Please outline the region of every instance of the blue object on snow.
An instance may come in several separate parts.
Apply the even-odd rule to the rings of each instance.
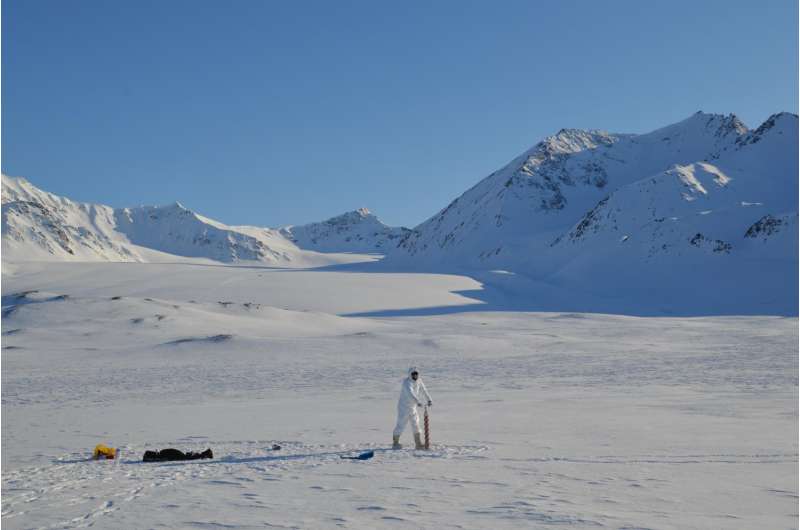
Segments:
[[[374,457],[374,451],[370,450],[371,451],[364,452],[354,457],[345,456],[341,456],[342,459],[365,460],[366,460],[370,459]]]

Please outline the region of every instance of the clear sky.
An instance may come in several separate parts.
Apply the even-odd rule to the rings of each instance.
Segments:
[[[798,111],[798,0],[540,1],[348,1],[2,0],[2,170],[6,174],[25,177],[46,190],[83,201],[122,206],[179,202],[203,214],[229,224],[272,226],[311,222],[365,205],[389,224],[415,226],[468,188],[536,142],[564,127],[597,128],[618,132],[644,132],[684,119],[696,110],[736,114],[753,128],[775,111]]]

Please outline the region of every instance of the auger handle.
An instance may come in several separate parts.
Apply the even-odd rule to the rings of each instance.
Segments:
[[[430,450],[430,427],[429,414],[429,410],[428,406],[425,406],[424,411],[424,434],[425,438],[424,442],[424,446],[426,450]]]

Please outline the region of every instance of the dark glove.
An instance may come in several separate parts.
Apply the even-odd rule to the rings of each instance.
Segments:
[[[432,407],[432,400],[428,400],[427,405],[428,407]]]

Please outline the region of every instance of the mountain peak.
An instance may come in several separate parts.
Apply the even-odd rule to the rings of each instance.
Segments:
[[[178,212],[184,212],[191,211],[182,204],[178,200],[160,207],[152,207],[165,212],[173,211]]]
[[[601,145],[609,145],[614,142],[614,137],[606,131],[598,130],[589,130],[569,128],[563,128],[556,133],[546,138],[536,146],[536,150],[547,156],[580,152],[589,149],[593,149]]]
[[[382,222],[368,209],[362,207],[328,219],[324,221],[297,226],[289,226],[279,229],[282,234],[302,249],[308,249],[325,252],[376,252],[396,245],[396,241],[406,235],[408,229],[400,227],[389,227]]]
[[[2,174],[2,200],[3,204],[10,202],[21,200],[41,200],[50,194],[39,189],[29,181],[23,177],[14,177]]]
[[[760,125],[756,131],[763,130],[767,130],[773,127],[777,124],[788,123],[793,126],[797,127],[798,115],[788,112],[780,112],[771,115],[764,123]]]
[[[130,212],[139,211],[143,211],[152,216],[163,216],[178,215],[187,216],[195,213],[179,202],[175,200],[175,202],[160,206],[152,206],[144,205],[132,208],[125,208],[123,209]]]
[[[698,111],[687,118],[678,122],[642,135],[636,135],[641,139],[656,142],[681,142],[687,145],[692,145],[696,146],[703,145],[710,141],[716,145],[716,150],[731,145],[749,133],[747,126],[734,114],[715,114]]]
[[[739,135],[744,134],[748,132],[748,128],[740,118],[732,113],[726,115],[713,113],[708,113],[701,111],[697,111],[696,113],[680,123],[686,124],[695,123],[707,129],[711,130],[715,129],[720,132],[724,133],[733,132]]]
[[[5,183],[12,183],[27,184],[31,184],[28,180],[23,177],[17,177],[4,174],[2,174],[2,181]]]
[[[323,221],[324,224],[339,225],[360,223],[369,220],[373,220],[379,223],[380,222],[375,215],[371,213],[369,209],[363,207],[355,210],[349,211],[339,215],[335,216]]]
[[[610,134],[601,130],[561,129],[474,185],[446,207],[414,229],[399,245],[397,260],[412,257],[438,262],[456,262],[460,266],[540,267],[535,270],[550,271],[548,259],[559,265],[562,257],[551,253],[542,242],[551,242],[553,234],[566,233],[576,220],[592,211],[600,201],[621,189],[634,190],[623,194],[628,200],[614,204],[632,218],[630,226],[636,227],[636,219],[650,219],[654,204],[663,203],[690,211],[680,222],[686,227],[718,220],[729,213],[709,216],[713,208],[704,206],[705,202],[741,192],[741,204],[757,203],[752,197],[761,197],[784,184],[784,175],[794,175],[796,190],[796,170],[791,170],[792,152],[796,153],[797,119],[785,114],[775,115],[761,127],[766,141],[756,150],[742,153],[744,142],[751,137],[754,144],[760,139],[734,114],[712,114],[699,111],[679,122],[642,134]],[[775,212],[796,211],[780,193],[770,197],[777,206]],[[665,234],[673,233],[671,226],[660,222],[677,216],[664,214],[652,222]],[[678,174],[664,173],[677,166],[694,168]],[[746,223],[749,212],[743,209],[740,214]],[[751,175],[763,175],[763,180],[753,179]],[[774,188],[768,188],[767,181],[775,181]],[[745,190],[745,181],[754,188]],[[734,179],[736,186],[726,185]]]
[[[764,137],[774,133],[779,135],[783,135],[784,131],[796,131],[798,126],[798,116],[792,113],[786,112],[780,112],[772,115],[766,120],[756,129],[739,139],[738,143],[742,146],[758,143]]]

